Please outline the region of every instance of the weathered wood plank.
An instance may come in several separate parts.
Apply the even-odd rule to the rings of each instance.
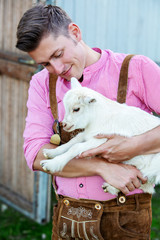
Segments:
[[[23,64],[21,64],[14,62],[9,61],[4,59],[0,59],[0,74],[4,74],[6,75],[17,79],[22,80],[29,82],[31,78],[31,77],[35,72],[37,69],[33,66],[27,66]]]
[[[0,27],[0,33],[3,33],[4,31],[3,17],[4,11],[3,7],[4,7],[3,1],[0,1],[0,24],[1,22]],[[0,34],[0,46],[3,47],[3,34]]]
[[[25,54],[20,54],[9,51],[0,50],[0,59],[11,61],[16,62],[22,64],[29,65],[37,67],[37,65],[34,60],[27,55]]]
[[[32,202],[27,201],[25,198],[8,188],[7,187],[0,184],[0,190],[1,196],[7,199],[13,203],[26,210],[30,212],[32,212],[33,211]]]

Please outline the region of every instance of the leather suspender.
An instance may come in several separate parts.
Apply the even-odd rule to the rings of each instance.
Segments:
[[[54,117],[54,121],[55,120],[57,119],[58,121],[58,113],[57,106],[56,91],[56,87],[57,75],[50,74],[49,77],[49,91],[50,105],[53,117]]]
[[[125,103],[126,101],[127,89],[128,77],[129,65],[131,58],[135,55],[131,54],[129,55],[127,55],[123,61],[120,72],[119,81],[117,96],[117,102],[121,103]]]

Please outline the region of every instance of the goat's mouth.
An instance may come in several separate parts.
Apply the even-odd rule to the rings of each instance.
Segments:
[[[73,127],[75,126],[73,125],[72,125],[68,127],[67,126],[62,129],[66,130],[64,131],[71,132]]]

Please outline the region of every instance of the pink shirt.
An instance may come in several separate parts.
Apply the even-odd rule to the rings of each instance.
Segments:
[[[52,130],[53,118],[50,107],[49,96],[49,72],[45,69],[34,75],[30,83],[29,96],[27,104],[28,110],[28,114],[26,120],[26,127],[24,133],[24,151],[28,166],[32,169],[33,162],[38,152],[43,145],[49,143],[51,135],[53,134]],[[126,104],[138,107],[150,113],[154,111],[160,115],[160,68],[152,61],[146,57],[138,55],[136,55],[131,61],[129,69],[128,86]],[[96,51],[101,52],[101,57],[98,62],[84,69],[82,86],[86,86],[99,92],[109,98],[116,101],[119,76],[121,65],[123,60],[126,55],[119,53],[114,53],[109,50],[105,50],[95,49]],[[104,181],[100,176],[92,176],[88,177],[68,178],[56,177],[56,181],[58,188],[58,194],[65,195],[75,198],[83,198],[101,200],[106,200],[116,197],[108,193],[104,193],[101,187]],[[64,79],[58,78],[56,87],[58,107],[59,116],[59,120],[62,121],[64,116],[64,109],[62,100],[64,95],[70,88],[70,83]],[[140,190],[136,190],[130,194],[142,192]]]

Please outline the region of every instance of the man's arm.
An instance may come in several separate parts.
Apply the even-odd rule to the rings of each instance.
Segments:
[[[108,138],[107,142],[94,149],[89,150],[85,152],[80,155],[80,158],[92,156],[99,155],[107,160],[107,161],[116,163],[128,160],[136,156],[141,155],[151,154],[160,152],[160,126],[157,127],[143,134],[131,137],[130,138],[117,135],[104,135],[102,134],[96,137],[101,138]]]
[[[129,192],[134,190],[135,188],[139,188],[141,184],[140,179],[144,184],[146,182],[146,178],[143,178],[142,174],[135,167],[123,164],[114,164],[106,162],[103,159],[95,157],[93,158],[88,158],[76,159],[78,158],[73,159],[69,162],[67,164],[61,172],[58,172],[54,175],[62,177],[69,177],[94,176],[98,175],[101,176],[104,180],[104,181],[121,190],[124,194],[128,194]],[[44,160],[43,151],[44,148],[52,148],[57,147],[51,144],[47,144],[42,147],[38,153],[36,157],[33,165],[33,169],[36,170],[43,171],[42,167],[40,165],[40,160]]]
[[[84,152],[80,157],[93,156],[96,154],[102,154],[100,155],[109,161],[114,163],[118,162],[128,160],[135,156],[145,154],[150,154],[160,152],[160,126],[156,128],[138,136],[127,138],[114,135],[107,136],[109,140],[98,148],[92,149],[94,150]],[[130,67],[134,73],[134,68],[137,68],[139,72],[132,81],[136,81],[135,86],[138,86],[138,88],[135,87],[135,95],[139,98],[141,102],[145,104],[147,108],[160,115],[160,93],[159,95],[160,89],[160,67],[150,59],[144,56],[137,55],[133,58],[134,60]],[[104,137],[104,134],[98,137]]]

